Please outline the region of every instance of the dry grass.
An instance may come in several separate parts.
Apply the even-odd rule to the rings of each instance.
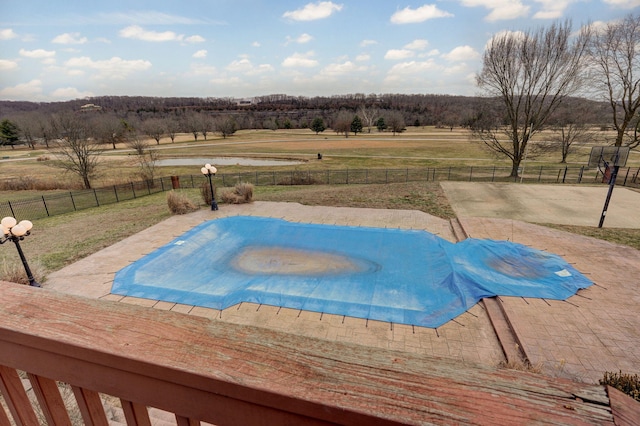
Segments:
[[[3,258],[0,264],[0,280],[26,285],[28,285],[29,281],[24,267],[20,261]],[[38,260],[34,260],[29,262],[29,266],[36,282],[42,283],[47,275],[44,266]]]
[[[432,215],[447,219],[456,217],[444,192],[438,182],[410,182],[406,183],[389,184],[316,186],[282,186],[266,188],[260,187],[254,199],[262,201],[283,201],[296,202],[306,205],[319,205],[326,206],[372,208],[400,209],[419,210]]]
[[[199,208],[185,193],[172,190],[168,192],[166,197],[169,210],[172,214],[186,214],[195,211]]]
[[[254,188],[253,184],[247,183],[238,183],[232,190],[228,190],[223,192],[221,198],[223,202],[230,204],[241,204],[248,203],[252,202],[253,198]]]

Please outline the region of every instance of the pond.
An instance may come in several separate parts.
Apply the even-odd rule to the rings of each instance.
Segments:
[[[201,166],[208,163],[217,166],[227,166],[231,165],[250,166],[283,166],[304,164],[304,161],[288,160],[265,159],[242,157],[214,157],[212,158],[175,158],[158,160],[155,164],[158,166]]]

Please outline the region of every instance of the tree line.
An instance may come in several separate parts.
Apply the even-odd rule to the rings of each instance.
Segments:
[[[574,143],[589,141],[594,128],[611,129],[616,133],[611,145],[637,148],[640,143],[640,15],[631,14],[621,20],[601,26],[585,25],[575,34],[570,21],[558,22],[546,27],[520,32],[508,32],[495,35],[484,50],[482,70],[475,77],[482,96],[471,97],[438,95],[361,94],[309,97],[299,97],[280,94],[256,97],[243,102],[230,98],[174,98],[106,96],[56,103],[0,102],[0,143],[13,146],[21,142],[33,147],[38,143],[63,142],[69,148],[72,131],[60,123],[63,118],[73,116],[84,137],[94,143],[115,148],[117,143],[138,144],[144,135],[160,144],[160,138],[169,137],[173,143],[177,133],[191,133],[196,141],[215,132],[226,138],[240,129],[310,129],[317,134],[328,129],[344,135],[375,131],[401,132],[408,126],[465,127],[490,150],[511,159],[513,176],[517,176],[521,161],[528,152],[534,135],[544,130],[552,130],[550,140],[535,146],[534,150],[554,149],[561,152],[562,162],[566,160]],[[91,167],[87,162],[79,161],[74,167]],[[84,175],[85,186],[90,184]]]

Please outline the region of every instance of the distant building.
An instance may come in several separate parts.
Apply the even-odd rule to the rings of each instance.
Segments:
[[[84,104],[86,105],[82,105],[80,108],[81,111],[94,111],[101,110],[102,107],[94,104]]]
[[[254,98],[242,98],[244,99],[240,99],[236,100],[236,105],[239,106],[250,106],[255,105],[258,103],[256,99]]]

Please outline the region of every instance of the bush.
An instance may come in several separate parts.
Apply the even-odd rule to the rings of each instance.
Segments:
[[[0,270],[0,280],[21,284],[28,285],[29,283],[25,269],[21,262],[12,262],[5,259],[2,263]],[[37,261],[31,260],[29,264],[30,269],[36,281],[40,283],[44,280],[45,274],[43,265]]]
[[[207,180],[207,182],[203,182],[200,187],[200,191],[201,197],[205,205],[211,205],[212,199],[211,188],[208,182]],[[216,192],[214,187],[214,193]]]
[[[234,189],[230,191],[226,191],[222,193],[222,201],[229,204],[239,204],[248,203],[252,202],[254,186],[249,183],[239,183],[235,185]]]
[[[628,374],[623,374],[621,371],[617,373],[605,372],[603,379],[599,380],[600,385],[608,385],[613,387],[630,396],[635,400],[640,401],[640,377],[636,374],[632,375]]]
[[[198,206],[195,205],[185,194],[177,192],[173,190],[167,193],[167,201],[169,209],[172,214],[184,214],[192,212],[198,210]]]

